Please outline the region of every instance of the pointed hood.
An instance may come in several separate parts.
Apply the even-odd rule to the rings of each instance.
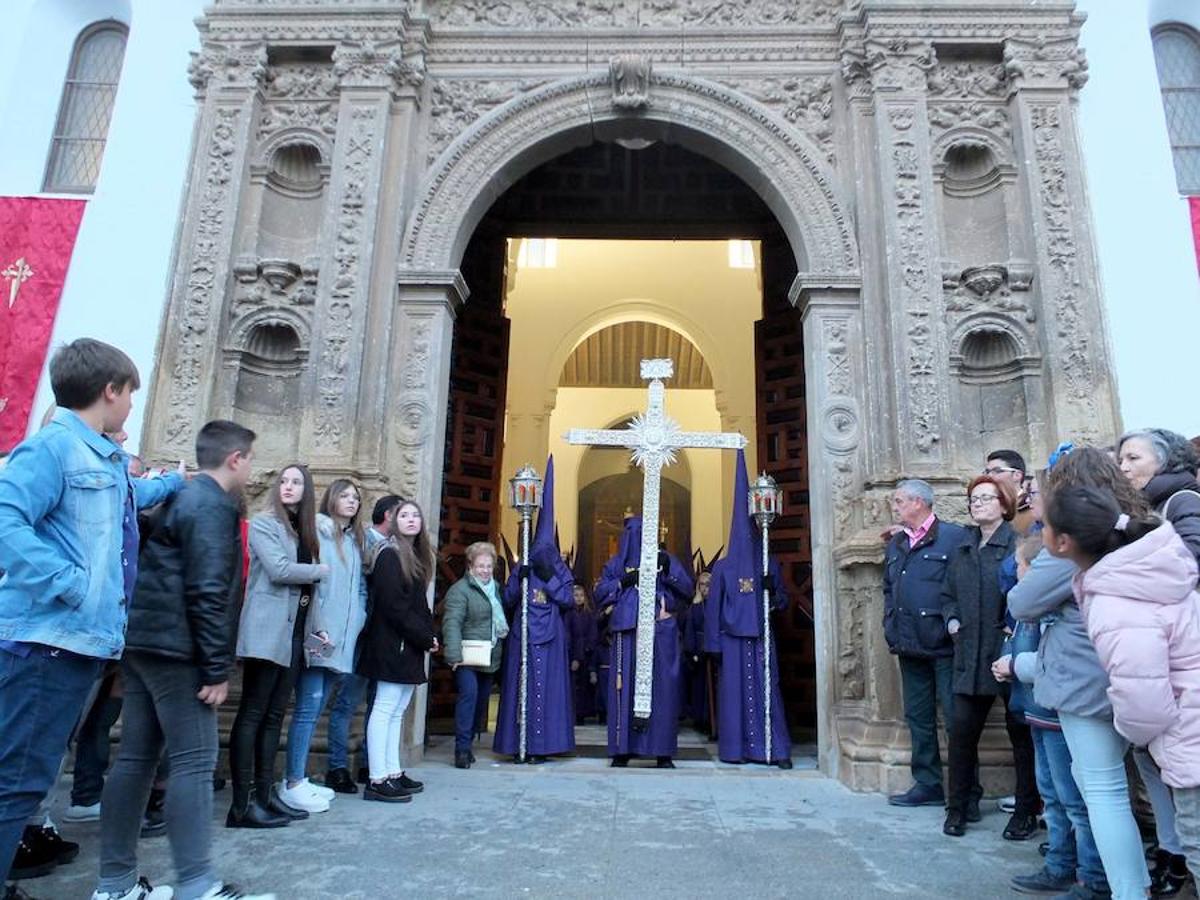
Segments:
[[[548,546],[557,550],[558,544],[554,507],[554,476],[553,455],[547,461],[542,493],[542,505],[538,515],[535,531],[531,539],[531,549]]]
[[[625,519],[624,528],[618,546],[617,557],[625,568],[637,568],[640,564],[642,536],[642,518],[635,516]]]
[[[761,539],[748,512],[749,483],[743,450],[738,450],[735,466],[735,480],[729,536],[725,554],[725,570],[732,569],[738,577],[747,578],[761,575]]]

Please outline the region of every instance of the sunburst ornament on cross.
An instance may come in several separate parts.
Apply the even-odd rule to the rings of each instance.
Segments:
[[[571,429],[565,437],[569,444],[629,448],[633,462],[644,470],[642,523],[638,591],[638,615],[634,696],[634,725],[644,727],[651,715],[654,625],[657,601],[656,597],[661,469],[676,462],[676,451],[682,449],[743,449],[747,442],[743,435],[736,433],[682,431],[677,423],[666,415],[664,380],[673,377],[673,361],[669,359],[647,359],[640,362],[641,379],[649,381],[647,409],[635,416],[625,429]]]

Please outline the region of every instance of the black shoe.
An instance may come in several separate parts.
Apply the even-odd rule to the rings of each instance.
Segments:
[[[423,791],[424,786],[423,782],[417,781],[408,777],[406,773],[402,772],[399,778],[394,781],[411,793],[419,793]]]
[[[789,770],[793,769],[793,761],[789,758],[781,758],[774,763],[780,770]]]
[[[473,764],[477,762],[476,758],[472,750],[468,750],[467,755],[470,763]]]
[[[675,769],[676,767],[670,756],[659,756],[656,760],[656,768],[663,769]]]
[[[360,785],[366,785],[369,781],[369,771],[367,767],[363,766],[358,769],[355,781]]]
[[[290,805],[280,797],[278,784],[272,784],[268,794],[268,798],[265,808],[275,815],[284,817],[291,821],[300,821],[309,818],[309,812]]]
[[[943,827],[943,833],[948,836],[960,837],[966,834],[966,821],[964,813],[959,810],[948,810],[945,819]]]
[[[235,807],[231,807],[227,815],[225,826],[229,828],[242,828],[261,829],[285,827],[290,824],[291,819],[263,807],[253,796],[244,808],[240,810]]]
[[[937,806],[944,806],[945,800],[942,785],[925,785],[918,783],[905,792],[889,796],[888,801],[890,805],[902,807]]]
[[[14,881],[40,877],[50,874],[57,865],[56,853],[44,842],[36,837],[30,840],[31,832],[40,832],[40,829],[26,826],[23,836],[19,844],[9,872],[9,877]]]
[[[968,823],[976,823],[981,822],[982,818],[979,801],[976,797],[968,800],[965,812],[965,818]]]
[[[403,791],[395,782],[387,780],[380,782],[368,782],[363,791],[363,800],[396,803],[412,802],[412,795]]]
[[[358,794],[358,788],[350,774],[348,768],[340,767],[328,771],[324,778],[324,785],[337,793],[352,794]]]
[[[1059,877],[1054,875],[1044,867],[1037,872],[1027,875],[1014,876],[1010,882],[1010,887],[1017,893],[1058,895],[1071,890],[1076,881],[1073,875]]]
[[[1043,842],[1039,844],[1038,849],[1039,854],[1041,857],[1045,857],[1048,855],[1050,844],[1049,846],[1049,842]]]
[[[1014,813],[1011,817],[1008,824],[1005,828],[1002,835],[1005,840],[1016,841],[1022,841],[1027,840],[1038,833],[1038,824],[1037,815]]]
[[[1178,895],[1188,885],[1189,875],[1185,857],[1159,848],[1154,853],[1154,865],[1151,871],[1151,882],[1150,891],[1152,897],[1165,897]]]
[[[80,847],[78,843],[64,840],[53,825],[45,825],[39,828],[25,827],[25,839],[35,846],[40,845],[46,848],[47,855],[52,855],[58,865],[63,865],[71,862],[78,856]]]
[[[610,767],[624,768],[627,767],[630,757],[627,755],[616,755],[611,758]]]
[[[143,816],[142,822],[139,835],[142,838],[149,838],[163,836],[166,832],[166,825],[164,813],[161,809],[155,810],[147,809]]]
[[[457,769],[469,769],[471,764],[469,754],[464,751],[455,751],[455,759],[454,764]]]
[[[544,755],[534,755],[529,757],[528,762],[533,765],[539,765],[544,764],[548,761],[548,757]]]

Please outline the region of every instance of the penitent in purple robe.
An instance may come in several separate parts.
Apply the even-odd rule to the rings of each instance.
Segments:
[[[526,754],[530,756],[545,756],[572,752],[575,748],[574,720],[569,659],[569,642],[563,616],[573,605],[574,576],[563,561],[555,543],[553,527],[553,460],[548,463],[544,491],[544,500],[530,554],[533,569],[529,574],[529,633]],[[519,570],[514,570],[505,587],[503,601],[512,624],[504,645],[499,706],[493,748],[496,753],[516,756],[519,751],[519,691],[521,672],[521,582]]]
[[[679,614],[682,622],[682,639],[683,707],[684,714],[689,717],[695,727],[706,730],[709,726],[708,680],[708,664],[705,657],[704,636],[704,603],[694,599],[690,604],[686,604]]]
[[[739,451],[734,494],[734,513],[726,556],[714,566],[705,615],[705,648],[720,657],[717,692],[718,748],[722,762],[766,762],[764,689],[763,589],[761,536],[745,509],[748,485],[743,454]],[[772,633],[771,669],[772,695],[772,728],[771,761],[790,759],[791,745],[778,674],[778,655]],[[770,598],[772,610],[783,609],[789,604],[778,564],[771,560],[770,568],[775,586]]]
[[[655,621],[651,709],[650,721],[644,730],[635,731],[633,714],[636,659],[638,589],[637,584],[622,588],[621,577],[638,569],[641,543],[641,519],[627,518],[617,554],[606,564],[596,591],[596,597],[602,609],[612,607],[610,630],[612,643],[608,679],[608,751],[610,756],[673,757],[677,751],[678,719],[680,704],[680,640],[678,623],[671,615]],[[656,596],[660,610],[672,613],[690,598],[693,590],[692,578],[682,564],[669,555],[667,570],[656,575]]]

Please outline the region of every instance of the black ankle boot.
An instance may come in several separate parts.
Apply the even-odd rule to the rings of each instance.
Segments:
[[[253,792],[249,797],[244,806],[239,807],[236,803],[230,809],[227,815],[226,828],[273,828],[284,827],[290,824],[292,818],[270,810],[258,802]]]
[[[324,781],[325,786],[338,793],[357,794],[358,788],[347,768],[338,768],[327,771]]]
[[[292,821],[297,821],[309,818],[309,812],[292,806],[284,801],[279,793],[278,786],[273,784],[269,789],[267,802],[263,806],[270,812],[284,817]]]
[[[1151,897],[1158,897],[1176,896],[1186,887],[1188,880],[1188,870],[1186,864],[1186,859],[1183,855],[1173,854],[1160,848],[1155,851],[1155,865],[1151,872]]]
[[[658,756],[656,762],[656,767],[660,769],[672,769],[676,768],[670,756]]]
[[[629,755],[618,754],[613,756],[611,760],[610,766],[613,767],[623,768],[627,767],[630,758]]]
[[[456,751],[454,764],[457,769],[469,769],[471,764],[469,752],[464,751]]]

